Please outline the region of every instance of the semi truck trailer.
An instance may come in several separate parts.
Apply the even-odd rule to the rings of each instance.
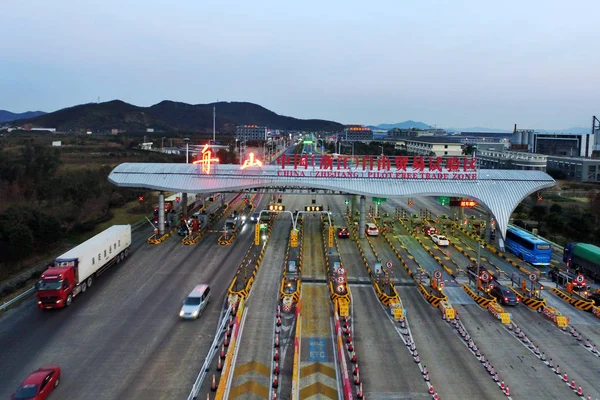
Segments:
[[[131,225],[114,225],[77,246],[58,257],[54,261],[42,274],[36,286],[38,307],[44,309],[68,307],[76,296],[87,291],[92,285],[95,278],[115,263],[120,263],[128,256],[131,244]]]
[[[579,243],[568,243],[564,249],[563,261],[569,266],[597,281],[600,280],[600,247],[591,244]]]

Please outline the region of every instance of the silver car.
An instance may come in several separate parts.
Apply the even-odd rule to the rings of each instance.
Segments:
[[[203,310],[207,305],[210,301],[210,289],[209,285],[205,284],[201,284],[196,286],[183,302],[183,305],[181,309],[179,314],[180,318],[187,319],[197,319],[201,314]]]

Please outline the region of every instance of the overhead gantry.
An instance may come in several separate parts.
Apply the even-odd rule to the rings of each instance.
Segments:
[[[192,193],[229,192],[268,188],[307,188],[327,190],[347,194],[393,198],[405,198],[423,196],[444,196],[465,197],[476,200],[487,209],[497,222],[497,227],[504,240],[511,213],[525,197],[542,189],[554,186],[556,182],[546,173],[539,171],[507,170],[477,170],[471,158],[455,158],[455,162],[442,166],[439,158],[431,157],[426,165],[422,156],[410,166],[397,157],[392,169],[385,156],[381,159],[373,157],[368,161],[353,157],[356,161],[339,160],[313,165],[308,161],[283,162],[279,165],[225,165],[213,164],[209,169],[203,164],[140,163],[125,163],[118,166],[110,173],[108,180],[119,187],[142,188],[153,190]],[[360,201],[360,213],[364,214],[364,201]]]

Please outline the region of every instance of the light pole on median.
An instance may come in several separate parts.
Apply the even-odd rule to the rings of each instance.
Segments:
[[[164,152],[164,141],[166,138],[167,137],[162,137],[161,140],[161,152],[165,153]]]

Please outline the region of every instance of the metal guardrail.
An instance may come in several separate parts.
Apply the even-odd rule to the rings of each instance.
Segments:
[[[210,349],[207,355],[200,371],[193,385],[190,393],[187,399],[190,400],[196,400],[199,392],[201,388],[203,382],[210,368],[209,368],[215,355],[218,351],[219,347],[219,343],[222,339],[223,334],[225,329],[225,326],[228,322],[228,318],[231,313],[232,308],[230,304],[222,318],[221,322],[217,330],[217,334],[216,334]]]
[[[32,286],[31,288],[22,293],[10,300],[0,305],[0,311],[4,310],[13,304],[30,295],[34,293],[35,291],[35,286]]]

